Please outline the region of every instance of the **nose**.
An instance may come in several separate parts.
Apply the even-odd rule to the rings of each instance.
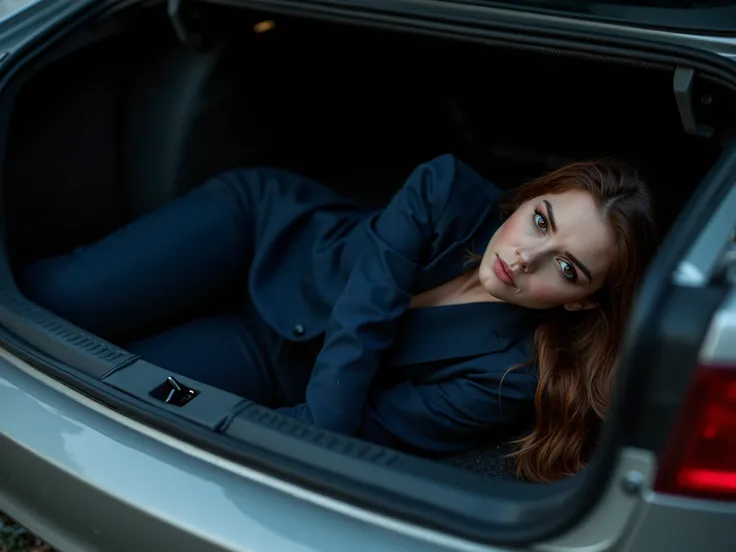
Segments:
[[[518,249],[516,252],[517,260],[523,272],[527,273],[531,272],[535,269],[539,256],[539,252],[532,249],[525,248],[523,249]]]

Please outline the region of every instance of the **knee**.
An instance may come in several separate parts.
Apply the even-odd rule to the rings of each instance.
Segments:
[[[277,191],[281,194],[285,191],[292,188],[298,182],[305,180],[302,176],[277,168],[266,166],[255,166],[251,167],[232,170],[221,173],[211,178],[203,184],[202,188],[211,193],[224,195],[239,202],[246,201],[257,203],[271,193]]]
[[[98,330],[100,316],[110,313],[100,313],[98,307],[101,303],[94,284],[94,275],[81,270],[69,256],[40,260],[25,266],[20,270],[17,279],[20,290],[27,298],[50,311],[83,328],[93,331]]]
[[[250,167],[230,170],[217,174],[206,181],[201,188],[207,190],[212,193],[224,194],[230,196],[234,194],[240,195],[244,193],[250,194],[259,192],[266,175],[266,169],[262,167]]]

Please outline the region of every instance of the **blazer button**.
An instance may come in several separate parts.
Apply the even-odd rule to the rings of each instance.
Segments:
[[[295,324],[292,330],[294,335],[297,336],[301,336],[305,334],[305,327],[301,324]]]

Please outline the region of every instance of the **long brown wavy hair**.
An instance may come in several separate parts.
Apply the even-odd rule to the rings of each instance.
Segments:
[[[569,312],[562,308],[552,309],[546,312],[535,332],[532,363],[538,367],[539,381],[535,398],[536,423],[533,431],[516,442],[518,449],[509,457],[515,461],[517,476],[530,481],[548,482],[573,474],[585,465],[590,437],[605,417],[608,408],[619,359],[619,351],[627,318],[631,310],[636,290],[644,269],[656,246],[657,232],[649,191],[643,179],[628,165],[618,160],[606,159],[567,165],[518,188],[507,206],[511,210],[540,195],[560,193],[572,189],[583,189],[590,193],[615,236],[611,268],[605,283],[592,297],[598,306],[588,310]]]

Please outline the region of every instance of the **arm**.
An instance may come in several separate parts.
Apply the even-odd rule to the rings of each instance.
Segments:
[[[278,410],[283,413],[330,430],[350,434],[355,432],[362,423],[363,410],[371,383],[379,367],[382,356],[394,340],[396,322],[408,308],[419,269],[431,259],[436,235],[435,229],[446,208],[457,174],[457,162],[450,156],[443,156],[416,168],[384,210],[369,220],[365,250],[350,275],[345,288],[335,305],[327,325],[324,345],[316,360],[306,393],[306,403]]]
[[[486,356],[500,369],[493,372],[473,371],[468,367],[465,375],[437,383],[415,385],[410,381],[403,381],[394,387],[374,393],[369,399],[364,415],[364,423],[360,433],[362,438],[381,445],[426,454],[450,454],[477,446],[488,437],[516,427],[532,413],[537,381],[527,368],[520,368],[506,373],[506,369],[519,363],[516,355],[508,352]]]

